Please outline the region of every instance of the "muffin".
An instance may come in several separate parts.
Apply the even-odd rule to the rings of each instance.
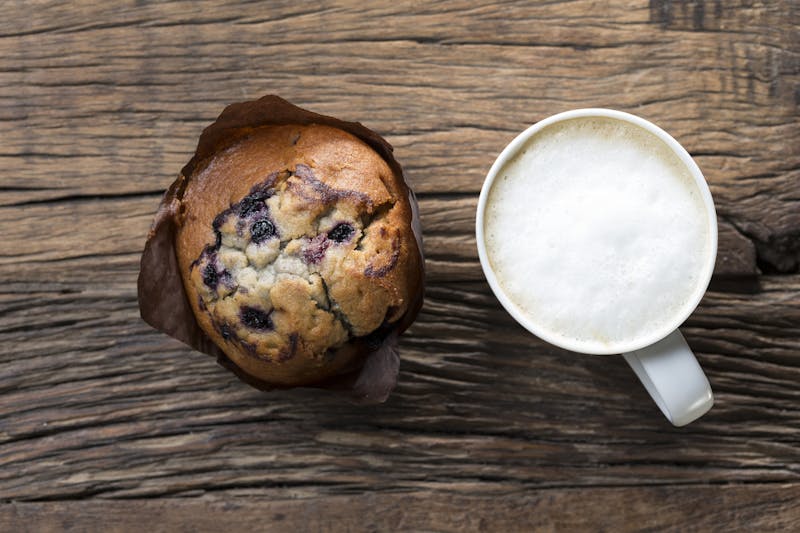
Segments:
[[[386,142],[364,127],[301,110],[274,96],[229,107],[202,136],[195,156],[166,194],[143,255],[139,303],[146,321],[218,359],[245,380],[261,388],[311,386],[356,390],[358,396],[382,400],[397,380],[396,336],[411,324],[421,304],[422,261],[415,201]],[[152,294],[167,285],[174,291],[178,280],[183,297],[181,317],[165,317],[164,303],[152,306]],[[154,257],[147,249],[170,249],[159,273],[153,269]],[[157,238],[159,226],[168,226],[167,237]]]

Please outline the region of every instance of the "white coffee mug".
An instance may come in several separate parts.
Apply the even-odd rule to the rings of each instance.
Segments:
[[[489,171],[481,191],[477,210],[476,233],[480,262],[488,282],[499,301],[512,317],[530,332],[548,342],[567,350],[598,355],[622,354],[668,420],[676,426],[686,425],[706,413],[713,406],[713,395],[708,381],[692,352],[678,329],[698,305],[707,287],[713,272],[717,249],[717,228],[715,208],[708,186],[699,168],[685,149],[672,137],[659,127],[639,117],[627,113],[606,109],[579,109],[558,114],[540,121],[517,136],[501,153]],[[499,172],[528,145],[532,138],[543,129],[563,121],[583,118],[595,118],[619,120],[645,130],[661,140],[681,161],[694,179],[707,215],[709,242],[707,257],[703,258],[702,270],[696,273],[698,277],[697,289],[690,300],[675,313],[661,321],[660,326],[635,344],[626,344],[622,350],[617,346],[587,350],[585,346],[550,333],[510,300],[500,283],[490,262],[486,244],[485,219],[489,193]]]

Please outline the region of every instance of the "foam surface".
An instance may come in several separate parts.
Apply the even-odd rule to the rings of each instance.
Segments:
[[[552,337],[568,339],[583,351],[605,350],[646,338],[682,313],[698,290],[711,246],[707,214],[700,192],[688,169],[663,141],[637,126],[613,119],[580,118],[556,124],[539,131],[518,154],[500,170],[489,193],[485,219],[485,239],[489,260],[505,293],[519,309]]]

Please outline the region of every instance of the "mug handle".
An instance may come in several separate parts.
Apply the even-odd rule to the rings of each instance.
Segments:
[[[679,330],[677,329],[662,340],[642,349],[623,354],[625,359],[633,370],[663,413],[672,424],[679,427],[686,425],[703,415],[713,406],[713,394],[708,380]]]

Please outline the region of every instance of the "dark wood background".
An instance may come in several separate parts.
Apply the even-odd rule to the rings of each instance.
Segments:
[[[0,521],[0,531],[115,530],[572,530],[577,529],[800,530],[800,4],[794,1],[700,0],[408,2],[35,2],[5,0],[0,15]],[[400,384],[386,405],[358,408],[316,390],[264,394],[246,387],[208,358],[151,329],[139,319],[135,288],[139,255],[160,195],[192,153],[199,133],[229,103],[273,92],[311,110],[365,123],[389,139],[421,201],[429,289],[422,314],[403,341]],[[495,156],[520,130],[551,113],[590,105],[633,111],[667,129],[693,154],[709,181],[720,215],[720,253],[712,289],[683,329],[716,391],[716,407],[686,429],[669,426],[621,357],[580,356],[549,347],[522,330],[499,306],[481,275],[472,231],[479,186]]]

